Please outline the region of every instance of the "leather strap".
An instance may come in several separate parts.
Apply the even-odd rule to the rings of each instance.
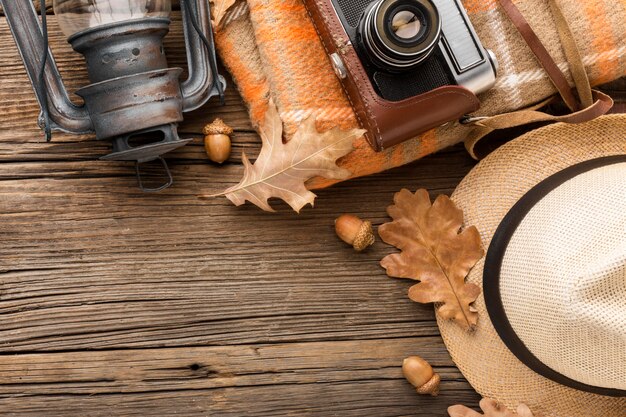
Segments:
[[[576,99],[566,78],[519,10],[511,0],[499,0],[504,10],[527,43],[550,78],[568,107],[573,112],[563,116],[556,116],[539,111],[548,102],[543,102],[528,109],[512,112],[490,117],[469,119],[474,128],[465,141],[466,147],[472,157],[479,159],[476,153],[476,145],[485,137],[496,130],[506,129],[539,123],[563,122],[568,123],[581,123],[589,121],[608,113],[614,105],[612,98],[598,90],[592,90],[581,56],[570,28],[556,0],[548,0],[577,90],[580,102]]]
[[[589,79],[585,69],[581,55],[570,27],[561,9],[555,0],[550,0],[549,2],[552,14],[555,20],[560,38],[576,87],[582,108],[590,107],[593,103],[592,91]]]
[[[623,113],[626,109],[617,109],[613,112],[611,111],[614,106],[614,102],[612,98],[606,94],[597,90],[592,90],[592,97],[595,101],[591,106],[573,113],[560,116],[553,115],[536,110],[550,103],[551,99],[544,101],[537,105],[531,107],[531,108],[484,118],[478,118],[473,122],[473,129],[467,136],[465,140],[465,146],[467,150],[474,159],[480,159],[487,155],[479,155],[477,148],[479,143],[494,131],[519,127],[536,123],[556,123],[558,122],[574,124],[587,122],[609,113]]]
[[[500,4],[513,24],[515,25],[521,35],[529,46],[539,62],[546,72],[554,85],[559,92],[565,103],[572,112],[580,109],[579,105],[565,76],[551,56],[526,19],[514,3],[510,0],[499,0]]]
[[[583,123],[589,121],[608,113],[613,106],[613,101],[611,97],[602,92],[596,90],[592,90],[592,97],[594,101],[592,105],[584,109],[568,114],[560,116],[551,115],[540,111],[527,109],[505,114],[495,116],[482,120],[477,121],[475,125],[489,128],[493,130],[510,128],[532,123],[545,122]]]

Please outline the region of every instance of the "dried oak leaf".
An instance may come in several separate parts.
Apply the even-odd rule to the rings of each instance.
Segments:
[[[239,0],[210,0],[211,8],[211,19],[215,28],[221,27],[224,18],[226,14],[235,4]]]
[[[481,291],[477,285],[464,282],[468,272],[484,255],[480,235],[475,227],[470,227],[459,233],[463,222],[463,214],[447,196],[439,196],[432,205],[427,190],[420,190],[413,194],[407,190],[402,190],[394,196],[394,205],[388,207],[387,211],[394,222],[383,224],[378,230],[383,241],[396,247],[403,252],[386,256],[380,263],[390,277],[415,279],[421,282],[409,288],[409,296],[411,300],[421,303],[441,303],[437,311],[441,317],[454,320],[469,331],[477,324],[477,313],[471,304],[475,301]]]
[[[244,153],[242,157],[245,170],[244,176],[239,184],[226,190],[223,194],[237,206],[241,205],[248,201],[267,211],[274,211],[268,203],[269,198],[274,197],[282,199],[298,212],[307,204],[313,206],[316,195],[306,188],[305,182],[311,178],[318,176],[330,179],[347,179],[351,174],[348,170],[338,167],[336,161],[353,150],[353,141],[364,134],[365,130],[355,129],[342,131],[338,127],[322,133],[317,132],[315,118],[312,116],[304,120],[292,138],[286,143],[282,143],[283,125],[275,106],[270,102],[260,133],[262,140],[262,148],[259,156],[253,166]]]
[[[538,414],[533,414],[526,404],[520,404],[517,408],[517,413],[510,410],[496,401],[491,399],[483,398],[480,403],[480,407],[484,414],[484,415],[461,405],[452,406],[448,408],[449,417],[542,417]]]

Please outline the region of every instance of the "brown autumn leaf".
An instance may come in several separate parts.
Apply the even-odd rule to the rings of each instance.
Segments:
[[[287,143],[283,143],[283,125],[275,106],[271,101],[259,134],[262,139],[262,148],[259,156],[253,166],[244,153],[242,157],[245,170],[244,176],[240,183],[222,193],[238,207],[248,201],[267,211],[273,211],[267,200],[273,197],[283,199],[298,213],[307,203],[313,206],[316,195],[306,188],[305,182],[311,178],[318,176],[330,179],[347,179],[351,174],[348,170],[338,167],[336,161],[353,150],[353,141],[364,134],[365,130],[355,129],[343,131],[337,128],[321,133],[317,132],[315,118],[312,116],[304,120],[293,137]]]
[[[388,207],[387,211],[394,222],[383,224],[378,230],[383,241],[400,249],[403,252],[386,256],[380,263],[390,277],[405,278],[421,281],[409,289],[409,296],[413,301],[421,303],[441,303],[437,310],[441,317],[454,320],[469,331],[476,325],[478,316],[471,304],[475,301],[481,291],[477,285],[464,282],[468,272],[484,255],[480,236],[476,227],[470,227],[459,233],[463,222],[463,214],[447,196],[439,196],[432,205],[427,191],[422,189],[413,194],[407,190],[402,190],[394,196],[394,205]]]
[[[214,28],[218,29],[222,26],[222,21],[227,13],[235,4],[239,0],[210,0],[211,8],[211,17],[213,24]]]
[[[524,404],[520,404],[517,408],[517,413],[510,410],[496,401],[491,399],[483,398],[480,403],[480,407],[484,414],[481,414],[462,405],[455,405],[448,408],[449,417],[542,417],[538,414],[533,414],[529,408],[529,407]]]

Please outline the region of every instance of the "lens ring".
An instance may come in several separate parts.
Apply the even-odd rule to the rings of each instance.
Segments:
[[[399,7],[389,10],[384,18],[384,28],[386,35],[401,46],[410,47],[418,44],[429,31],[431,22],[426,17],[418,7],[407,5],[400,5]]]
[[[434,49],[440,38],[441,32],[441,22],[437,8],[430,0],[381,0],[370,7],[365,13],[360,25],[360,29],[366,49],[379,61],[385,65],[397,69],[404,69],[416,66],[428,57]],[[417,35],[412,38],[402,39],[391,27],[394,17],[405,11],[411,12],[420,23],[406,29],[415,32],[418,25]]]
[[[431,0],[384,0],[379,3],[376,9],[375,19],[372,15],[376,37],[388,48],[397,54],[404,55],[412,55],[424,53],[426,50],[430,50],[439,39],[441,31],[441,22],[437,8]],[[393,38],[388,36],[389,32],[392,32],[389,27],[389,18],[397,12],[407,9],[413,10],[414,13],[420,14],[425,23],[426,29],[418,43],[414,45],[404,45],[393,43]]]

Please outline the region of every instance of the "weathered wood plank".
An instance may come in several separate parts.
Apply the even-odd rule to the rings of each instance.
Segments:
[[[34,354],[0,357],[0,407],[8,406],[5,411],[36,414],[45,405],[45,415],[61,415],[80,400],[81,415],[98,415],[107,411],[116,415],[157,414],[258,416],[307,415],[358,415],[395,416],[401,413],[406,415],[445,416],[447,406],[460,402],[477,402],[478,398],[453,365],[438,337],[394,339],[346,342],[298,343],[289,344],[130,350],[97,352],[73,352],[53,354]],[[417,351],[430,361],[442,378],[441,393],[437,398],[418,396],[402,376],[399,364],[403,358]],[[136,404],[150,400],[150,404]]]
[[[60,141],[55,139],[49,143],[33,138],[23,140],[0,139],[0,162],[10,162],[14,163],[29,162],[94,161],[111,151],[111,145],[104,141],[98,141],[90,138],[80,139],[76,141],[64,140]],[[256,133],[237,131],[232,136],[233,147],[230,159],[225,163],[230,164],[241,164],[241,154],[244,150],[249,157],[256,158],[260,149],[260,140]],[[208,160],[204,150],[202,137],[196,134],[189,134],[183,133],[182,137],[195,139],[192,143],[167,155],[168,160],[179,160],[188,163],[200,163],[207,164]]]
[[[174,163],[175,187],[158,196],[145,196],[137,190],[129,167],[126,176],[107,171],[108,163],[78,162],[0,164],[1,178],[12,174],[36,179],[7,180],[0,183],[0,210],[3,214],[0,272],[0,306],[5,322],[0,331],[3,351],[61,350],[66,349],[249,343],[277,341],[321,340],[436,335],[437,330],[431,307],[414,305],[405,298],[409,283],[388,279],[377,263],[391,249],[380,242],[366,254],[357,255],[336,239],[332,221],[340,212],[355,212],[380,224],[386,220],[385,207],[390,203],[394,189],[425,187],[444,192],[467,171],[472,164],[460,150],[423,161],[393,175],[358,180],[321,192],[316,209],[297,216],[281,205],[279,215],[262,214],[254,207],[235,208],[225,199],[199,201],[194,197],[201,192],[219,190],[238,179],[239,166],[220,168],[204,164],[191,165]],[[445,160],[459,163],[446,170],[441,166]]]
[[[0,380],[2,384],[1,398],[20,396],[25,387],[29,387],[29,395],[83,395],[204,389],[231,387],[252,387],[264,385],[302,384],[370,380],[397,380],[405,384],[400,365],[403,359],[417,351],[443,374],[442,389],[468,388],[467,384],[458,382],[462,377],[450,359],[439,337],[420,337],[418,338],[333,342],[299,343],[264,345],[246,345],[215,347],[203,347],[33,354],[0,357]]]
[[[417,399],[414,390],[399,381],[374,380],[331,383],[269,385],[252,389],[235,387],[210,390],[183,390],[148,393],[116,394],[86,396],[52,395],[40,397],[18,397],[0,400],[0,409],[6,410],[3,414],[7,416],[44,416],[49,417],[88,416],[182,416],[239,417],[243,416],[274,417],[298,417],[302,416],[337,417],[396,417],[401,416],[424,417],[448,417],[446,407],[453,404],[475,404],[478,400],[477,394],[465,389],[450,389],[435,397]]]

